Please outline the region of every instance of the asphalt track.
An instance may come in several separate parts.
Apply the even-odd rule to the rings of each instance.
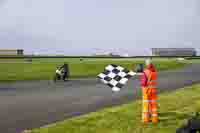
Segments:
[[[13,83],[0,83],[0,133],[19,133],[25,129],[36,128],[51,123],[90,112],[95,111],[101,108],[113,105],[116,105],[128,102],[138,98],[141,94],[139,86],[139,82],[137,78],[132,78],[128,83],[120,92],[114,93],[111,90],[111,89],[95,79],[80,79],[74,80],[67,82],[57,82],[56,84],[51,81],[21,81]],[[183,68],[185,69],[177,70],[160,72],[158,76],[158,84],[159,92],[164,91],[170,91],[184,86],[189,85],[200,82],[200,64],[194,64]]]

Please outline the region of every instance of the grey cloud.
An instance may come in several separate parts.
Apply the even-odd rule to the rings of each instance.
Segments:
[[[149,48],[154,47],[194,47],[199,48],[200,40],[198,36],[200,33],[199,0],[125,0],[66,0],[16,0],[18,1],[8,0],[0,5],[0,48],[24,48],[29,54],[37,51],[40,53],[54,53],[58,52],[70,55],[83,54],[88,55],[98,51],[112,51],[122,53],[127,52],[132,55],[146,55],[150,54]]]

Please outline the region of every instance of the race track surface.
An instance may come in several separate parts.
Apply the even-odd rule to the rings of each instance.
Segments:
[[[121,104],[139,98],[141,94],[139,86],[139,82],[137,78],[132,78],[128,83],[120,92],[113,93],[110,88],[106,86],[99,81],[95,79],[79,79],[66,82],[59,81],[56,84],[51,81],[21,81],[14,83],[0,83],[0,133],[19,133],[26,129],[36,128],[51,123],[75,116],[98,110],[98,109],[109,106]],[[194,83],[200,82],[200,64],[195,64],[188,66],[183,69],[170,71],[160,72],[158,76],[158,84],[159,92],[164,91],[168,91],[176,89]]]

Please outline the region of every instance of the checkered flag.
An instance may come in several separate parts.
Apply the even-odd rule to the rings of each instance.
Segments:
[[[136,75],[136,73],[132,71],[130,71],[127,69],[117,65],[112,64],[107,66],[106,65],[104,72],[100,73],[97,77],[105,84],[106,84],[113,89],[111,90],[114,91],[120,91],[121,88],[126,84],[129,79],[135,75]]]

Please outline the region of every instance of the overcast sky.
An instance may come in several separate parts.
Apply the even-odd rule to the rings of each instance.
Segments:
[[[200,0],[0,0],[0,48],[20,48],[25,49],[25,52],[29,54],[35,53],[46,54],[56,54],[54,53],[70,55],[89,55],[94,53],[98,53],[110,51],[122,54],[127,52],[131,55],[149,55],[151,47],[189,47],[200,48]]]

